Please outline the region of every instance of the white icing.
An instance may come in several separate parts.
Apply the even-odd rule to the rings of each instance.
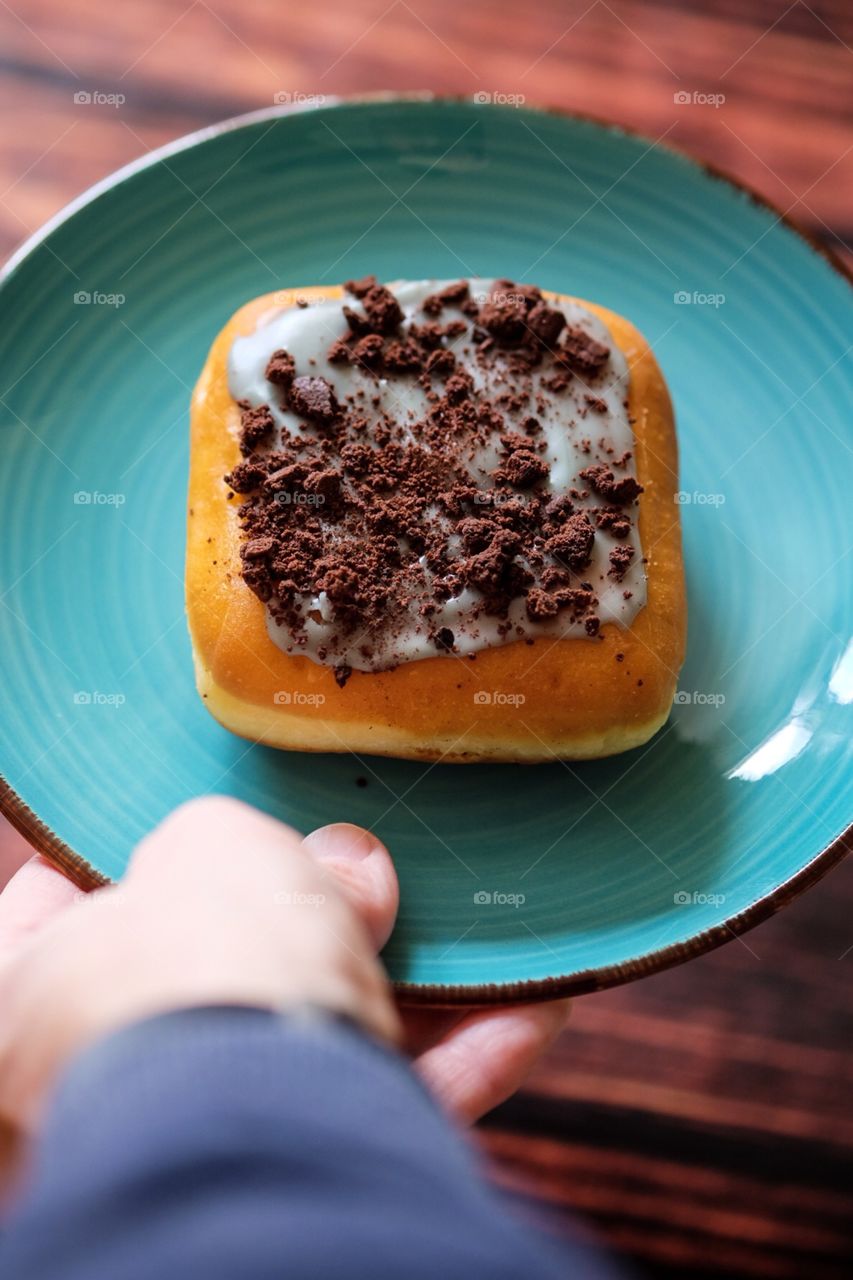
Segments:
[[[364,632],[341,636],[325,592],[305,601],[303,634],[295,636],[266,610],[270,637],[284,652],[301,654],[329,666],[347,665],[357,670],[379,670],[414,660],[443,656],[431,636],[447,626],[455,636],[454,652],[463,655],[530,636],[586,636],[583,621],[570,621],[567,609],[545,622],[530,622],[523,598],[512,601],[507,621],[479,613],[480,595],[469,587],[448,601],[426,623],[414,609],[395,617],[387,635],[369,636],[370,656],[361,651],[367,640]],[[423,390],[411,375],[377,380],[353,364],[328,362],[327,353],[332,342],[349,332],[338,298],[272,312],[251,335],[235,339],[229,355],[228,373],[231,396],[255,406],[267,403],[278,426],[293,434],[311,433],[297,416],[279,406],[279,391],[265,379],[264,372],[272,352],[283,347],[293,356],[298,375],[318,374],[332,384],[340,401],[362,389],[366,397],[360,409],[379,418],[387,413],[406,428],[416,425],[431,408]],[[602,374],[589,383],[576,375],[558,396],[545,390],[546,410],[534,409],[548,446],[542,456],[551,465],[547,489],[555,496],[574,488],[589,489],[578,473],[601,457],[594,445],[604,435],[616,458],[634,448],[634,438],[626,407],[630,374],[626,360],[601,319],[575,302],[559,304],[567,322],[609,347],[611,354]],[[599,603],[594,610],[602,622],[628,627],[646,600],[646,583],[636,517],[629,537],[618,542],[604,530],[596,530],[592,561],[579,577],[592,585]],[[404,313],[404,326],[418,313],[425,298],[451,282],[430,280],[391,284]],[[485,491],[492,489],[490,474],[501,462],[498,442],[479,452],[468,468],[476,484]],[[621,582],[608,577],[610,551],[617,545],[634,547],[633,561]],[[476,363],[466,364],[477,389],[489,394],[508,389],[506,381],[498,385]],[[495,282],[478,278],[470,281],[472,295],[485,298]],[[606,413],[591,410],[583,397],[590,394],[606,402]],[[603,500],[594,493],[576,503],[577,509],[600,506]],[[446,306],[439,319],[443,324],[463,313]],[[535,369],[532,376],[534,400],[544,375]],[[519,422],[505,411],[507,430],[518,430]],[[583,451],[583,440],[592,440],[592,453]],[[522,554],[518,562],[529,568]]]

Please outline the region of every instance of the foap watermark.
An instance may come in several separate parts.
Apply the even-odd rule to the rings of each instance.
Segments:
[[[99,691],[77,690],[73,696],[73,703],[77,706],[97,706],[120,707],[126,703],[126,696],[120,692],[108,693]]]
[[[497,690],[493,691],[480,690],[474,694],[473,699],[474,704],[480,706],[522,706],[526,701],[526,696],[522,693],[505,692]]]
[[[508,892],[497,890],[476,890],[473,895],[473,901],[475,906],[510,906],[517,909],[526,903],[526,895],[522,893]]]
[[[73,504],[79,506],[109,506],[118,508],[124,505],[126,501],[126,494],[118,492],[109,493],[96,490],[92,491],[79,490],[73,494]]]
[[[691,705],[721,707],[725,705],[726,699],[725,694],[691,690],[677,690],[674,699],[674,705]]]
[[[525,294],[518,289],[511,290],[491,289],[470,289],[470,300],[481,307],[490,302],[500,306],[509,305],[527,305],[528,300]]]
[[[275,705],[286,706],[315,707],[323,706],[326,700],[325,694],[317,692],[307,692],[299,690],[278,690],[273,695],[273,701]]]
[[[78,290],[74,293],[73,298],[74,305],[120,307],[124,305],[127,297],[122,293],[110,293],[99,291]]]
[[[311,492],[280,490],[275,495],[275,501],[278,505],[287,506],[322,506],[327,499],[323,493]]]
[[[690,505],[719,507],[725,504],[726,498],[724,494],[716,492],[696,491],[688,491],[678,490],[674,496],[675,505]]]
[[[495,290],[483,295],[483,301],[489,300],[499,306],[510,305],[525,305],[525,295],[518,291],[509,291]]]
[[[498,507],[518,502],[518,496],[514,493],[497,490],[479,490],[475,495],[473,500],[475,505],[482,506]]]
[[[474,103],[480,105],[486,104],[519,107],[525,105],[526,99],[525,94],[515,93],[508,93],[500,91],[477,91],[473,96]]]
[[[282,890],[274,893],[274,902],[276,906],[319,907],[325,904],[327,896],[321,893],[310,893]]]
[[[272,296],[275,305],[283,307],[290,307],[294,306],[304,308],[309,305],[309,300],[303,293],[288,289],[275,291]]]
[[[724,93],[710,93],[698,90],[680,90],[673,93],[673,101],[675,105],[680,106],[696,105],[709,106],[719,109],[727,101]]]
[[[322,106],[327,100],[327,96],[323,94],[294,91],[282,91],[276,92],[273,96],[273,104],[278,105],[289,105]]]
[[[709,292],[680,290],[673,293],[673,301],[675,305],[689,305],[719,307],[726,303],[726,295],[721,292]]]
[[[676,906],[705,905],[722,906],[726,900],[726,895],[718,893],[708,893],[700,891],[687,891],[681,890],[673,893],[673,901]]]
[[[98,90],[79,90],[74,93],[73,98],[74,104],[80,106],[107,106],[117,109],[126,104],[126,96],[121,93],[109,93]]]
[[[114,904],[125,901],[129,899],[132,901],[132,895],[124,885],[119,882],[110,885],[110,901]],[[72,900],[75,904],[90,901],[92,897],[92,890],[88,890],[78,889],[72,896]]]

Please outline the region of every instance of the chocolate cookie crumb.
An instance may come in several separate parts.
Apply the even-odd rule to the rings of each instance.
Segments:
[[[554,347],[566,323],[562,312],[548,306],[543,302],[539,302],[532,308],[527,318],[527,326],[531,333],[548,348]]]
[[[293,380],[289,394],[289,405],[298,413],[318,423],[327,424],[333,421],[339,415],[339,408],[335,393],[330,383],[322,376],[301,376]]]
[[[610,350],[579,328],[569,327],[564,337],[558,355],[568,366],[585,375],[594,375],[600,372],[609,359]]]
[[[275,423],[269,408],[266,404],[255,408],[246,407],[241,410],[240,450],[245,455],[251,454],[260,443],[268,439],[273,432]]]
[[[449,377],[454,372],[456,365],[456,358],[452,352],[443,348],[439,348],[431,352],[424,367],[426,373],[431,376],[443,378]]]
[[[590,563],[595,534],[593,527],[584,513],[579,513],[569,518],[561,531],[550,538],[546,544],[547,551],[561,563],[576,571],[586,568]]]
[[[244,559],[251,560],[265,559],[275,548],[276,544],[275,538],[267,536],[249,540],[241,549],[241,554]]]
[[[352,350],[352,359],[356,362],[369,368],[378,366],[382,358],[383,352],[383,338],[377,334],[367,334],[356,342]]]
[[[512,453],[495,473],[496,478],[504,480],[515,488],[526,489],[548,476],[550,468],[546,462],[528,449],[518,449]]]
[[[634,477],[629,475],[617,479],[611,469],[601,463],[585,469],[580,473],[581,477],[587,481],[595,491],[610,502],[617,504],[625,504],[634,500],[644,491]]]
[[[275,385],[286,388],[290,386],[295,374],[295,362],[292,356],[284,349],[274,351],[265,369],[265,378]]]
[[[525,306],[521,300],[507,298],[506,300],[486,302],[480,309],[479,320],[483,327],[502,345],[511,345],[519,343],[524,337],[527,325],[527,315]]]
[[[556,616],[559,610],[558,604],[555,598],[540,588],[532,588],[528,593],[526,600],[526,606],[527,616],[534,622],[546,621]]]
[[[394,294],[387,287],[380,285],[374,285],[365,294],[361,295],[362,304],[369,320],[375,331],[381,334],[390,334],[399,326],[403,317],[403,312]]]
[[[357,280],[350,280],[345,282],[343,286],[344,291],[359,299],[364,297],[377,283],[376,275],[369,275]]]
[[[622,545],[612,549],[610,555],[610,567],[608,575],[618,582],[623,579],[630,565],[634,555],[634,547]]]

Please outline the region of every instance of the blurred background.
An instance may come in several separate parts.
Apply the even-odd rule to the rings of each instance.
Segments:
[[[692,0],[572,0],[328,0],[312,5],[283,0],[126,0],[118,6],[99,0],[0,0],[0,254],[4,257],[72,198],[119,166],[183,133],[255,108],[388,89],[520,98],[618,121],[724,168],[768,198],[853,268],[853,7],[848,0]],[[630,1262],[639,1276],[848,1277],[853,1265],[850,1188],[853,1184],[853,1013],[849,993],[853,954],[853,859],[781,915],[713,954],[631,986],[576,1000],[571,1028],[540,1066],[522,1093],[488,1118],[475,1135],[494,1180],[515,1196],[521,1210],[558,1235],[576,1219]],[[0,820],[0,885],[30,851]]]

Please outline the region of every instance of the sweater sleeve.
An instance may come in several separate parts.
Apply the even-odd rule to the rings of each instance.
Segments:
[[[550,1280],[574,1274],[592,1280],[611,1274],[604,1263],[587,1252],[553,1257],[550,1247],[516,1223],[477,1173],[470,1151],[444,1119],[403,1060],[346,1023],[312,1011],[284,1017],[254,1009],[198,1008],[162,1015],[117,1032],[82,1054],[67,1071],[52,1102],[26,1188],[6,1223],[0,1243],[0,1273],[21,1280],[259,1280],[345,1277],[349,1280],[501,1280],[505,1277]]]

